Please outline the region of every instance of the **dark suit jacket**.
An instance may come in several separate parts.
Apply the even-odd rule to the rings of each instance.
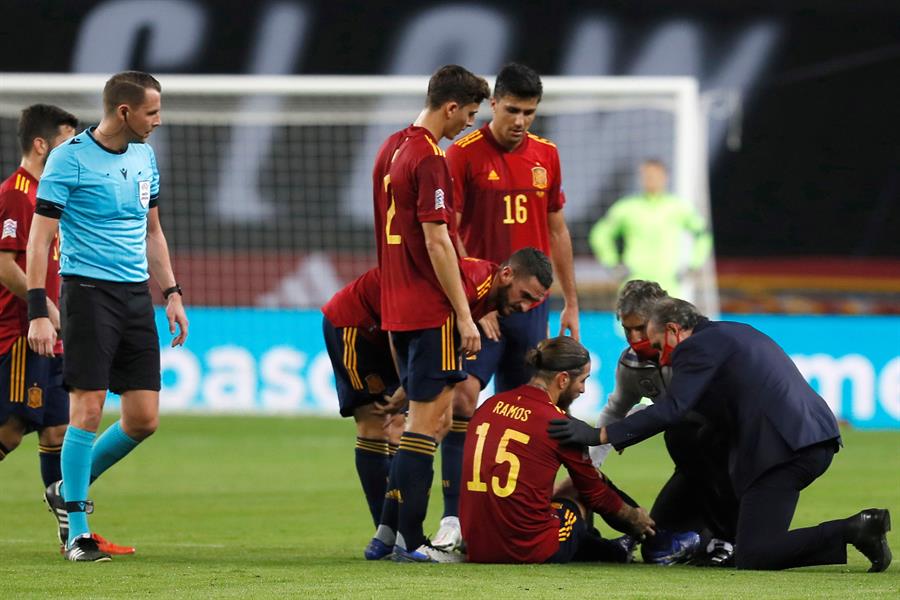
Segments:
[[[772,339],[749,325],[727,321],[712,322],[705,319],[695,327],[691,336],[676,347],[672,355],[672,379],[666,393],[645,409],[607,427],[608,440],[618,450],[645,440],[681,420],[691,409],[708,418],[715,427],[723,429],[730,439],[729,472],[736,492],[739,496],[756,478],[767,470],[790,459],[798,449],[829,440],[841,441],[836,419],[824,400],[810,387],[789,357]]]

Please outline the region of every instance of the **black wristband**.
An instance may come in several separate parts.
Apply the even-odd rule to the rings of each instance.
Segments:
[[[166,301],[172,293],[177,293],[183,297],[183,293],[182,289],[180,285],[176,283],[175,285],[166,289],[162,293]]]
[[[47,306],[46,290],[43,288],[36,288],[27,290],[27,309],[29,321],[39,318],[45,318],[49,317]]]

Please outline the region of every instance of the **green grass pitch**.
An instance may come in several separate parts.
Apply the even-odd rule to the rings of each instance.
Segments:
[[[630,599],[635,598],[900,598],[900,530],[889,535],[898,560],[885,574],[866,574],[867,560],[850,548],[850,565],[801,569],[777,573],[636,565],[514,566],[466,565],[400,565],[386,562],[366,563],[361,554],[372,530],[353,466],[354,429],[351,422],[316,418],[163,416],[160,432],[94,484],[91,494],[97,505],[91,526],[113,541],[136,545],[139,554],[102,564],[75,564],[62,561],[55,543],[53,520],[42,504],[34,435],[0,465],[0,599],[29,598],[218,597],[229,598],[492,598]],[[802,493],[794,527],[848,515],[867,506],[892,508],[900,524],[900,433],[845,431],[845,446],[826,475]],[[658,437],[608,460],[608,475],[647,506],[672,468]],[[433,532],[440,516],[440,490],[435,486],[425,531]]]

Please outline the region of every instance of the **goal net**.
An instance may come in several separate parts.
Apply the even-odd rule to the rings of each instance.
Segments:
[[[163,90],[163,124],[151,138],[161,173],[160,211],[178,277],[194,305],[315,308],[327,301],[336,290],[375,262],[370,175],[375,152],[386,136],[413,121],[422,106],[427,77],[285,77],[160,75]],[[687,78],[544,78],[545,95],[532,131],[557,143],[561,157],[568,224],[572,234],[582,307],[610,310],[618,284],[595,260],[586,241],[590,228],[617,198],[638,190],[637,166],[643,158],[659,158],[670,167],[672,191],[693,203],[709,221],[705,161],[696,82]],[[98,122],[104,76],[0,74],[0,172],[10,174],[19,161],[15,136],[17,115],[22,108],[35,102],[54,103],[76,114],[84,125]],[[705,311],[717,311],[714,271],[708,266],[689,294]],[[484,103],[476,127],[490,117],[490,107]]]

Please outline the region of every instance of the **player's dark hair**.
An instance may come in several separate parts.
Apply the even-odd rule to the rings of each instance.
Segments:
[[[654,157],[650,157],[643,160],[641,164],[645,166],[654,166],[666,172],[668,171],[665,163],[661,159]]]
[[[536,98],[540,101],[543,91],[541,79],[537,72],[527,66],[517,63],[509,63],[502,68],[496,79],[494,89],[494,98],[501,98],[509,95],[524,99]]]
[[[437,70],[429,80],[426,102],[428,107],[436,110],[446,103],[455,101],[462,106],[473,103],[479,104],[490,96],[490,89],[486,80],[475,75],[463,67],[456,65],[446,65]]]
[[[17,135],[22,153],[27,154],[31,152],[34,140],[40,137],[49,143],[58,135],[60,126],[69,125],[74,129],[78,128],[78,119],[72,114],[54,105],[42,104],[34,104],[22,110],[18,124]]]
[[[626,315],[636,315],[647,318],[651,307],[659,300],[668,297],[667,292],[661,288],[659,284],[655,282],[642,280],[631,280],[624,285],[620,292],[615,309],[616,317],[619,322]]]
[[[590,361],[590,355],[587,349],[575,339],[567,336],[560,336],[543,340],[526,354],[526,363],[534,369],[535,376],[548,381],[561,372],[568,372],[573,379],[579,375]]]
[[[687,301],[676,298],[664,298],[654,303],[651,307],[648,316],[648,322],[652,322],[657,326],[663,326],[667,323],[675,323],[685,329],[693,329],[701,320],[705,318],[694,305]]]
[[[124,71],[114,75],[106,82],[103,92],[103,106],[106,114],[112,114],[118,105],[125,104],[135,107],[143,103],[147,89],[153,89],[161,93],[161,85],[152,75],[139,71]]]
[[[532,247],[525,247],[512,254],[505,264],[511,267],[516,277],[526,276],[527,277],[534,276],[542,286],[548,289],[552,286],[553,280],[552,264],[548,257],[541,251]]]

